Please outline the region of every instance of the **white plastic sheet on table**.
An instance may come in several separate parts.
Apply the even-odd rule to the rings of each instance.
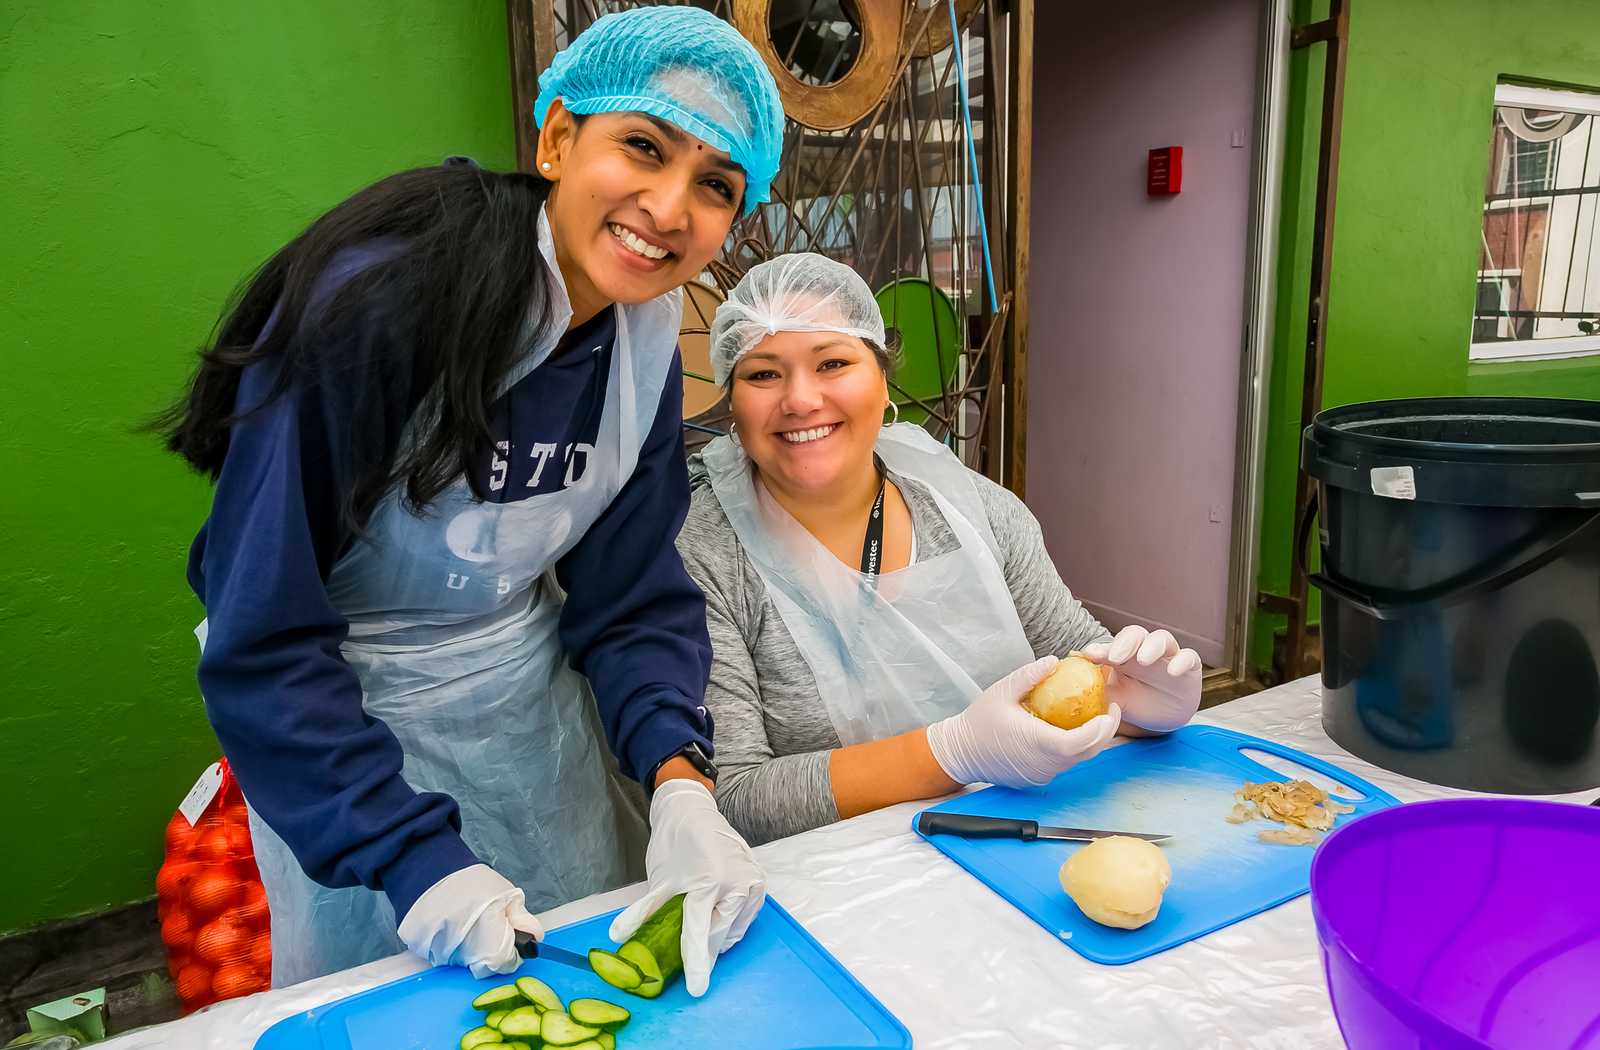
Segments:
[[[1342,1047],[1326,994],[1308,897],[1303,897],[1166,952],[1120,967],[1100,966],[1078,956],[916,836],[909,828],[913,815],[930,802],[898,806],[766,845],[755,852],[768,871],[771,893],[911,1030],[917,1050],[1037,1050],[1067,1048],[1231,1047],[1312,1050]],[[183,1021],[135,1032],[102,1045],[112,1050],[246,1050],[275,1021],[422,969],[421,961],[405,954],[304,984],[225,1003]],[[1310,677],[1202,712],[1196,720],[1271,739],[1346,768],[1406,802],[1474,794],[1415,781],[1364,763],[1330,741],[1320,726],[1320,685]],[[549,928],[622,906],[640,895],[638,886],[572,903],[540,917]],[[1600,792],[1554,797],[1586,803]]]

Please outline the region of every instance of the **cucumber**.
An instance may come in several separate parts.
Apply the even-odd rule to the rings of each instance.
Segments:
[[[636,966],[617,955],[603,949],[591,949],[587,954],[592,969],[603,981],[623,991],[635,989],[646,979]]]
[[[518,1039],[541,1036],[541,1016],[536,1007],[530,1005],[521,1007],[509,1012],[501,1021],[497,1030],[504,1036]]]
[[[484,1011],[493,1011],[503,1009],[513,1009],[524,1004],[523,997],[515,985],[507,984],[495,987],[477,996],[472,1003],[474,1008]]]
[[[538,1050],[533,1045],[522,1041],[512,1041],[501,1044],[491,1044],[492,1050]]]
[[[563,1011],[553,1010],[542,1015],[541,1037],[546,1044],[561,1047],[570,1046],[594,1039],[600,1032],[599,1028],[579,1024]]]
[[[631,1016],[630,1012],[621,1006],[602,1000],[591,998],[581,998],[572,1000],[567,1011],[574,1021],[590,1027],[614,1031],[627,1023]]]
[[[562,1048],[562,1050],[605,1050],[605,1044],[597,1038]]]
[[[486,1026],[480,1026],[464,1034],[461,1038],[459,1044],[460,1050],[474,1050],[479,1047],[502,1044],[502,1038],[499,1032]]]
[[[488,1014],[483,1023],[488,1027],[498,1030],[501,1022],[506,1016],[512,1012],[510,1009],[501,1009]]]
[[[534,977],[521,977],[516,980],[515,986],[520,995],[541,1012],[548,1011],[564,1011],[564,1006],[558,994],[548,985]]]
[[[661,970],[653,953],[637,941],[631,940],[619,948],[617,955],[639,971],[643,982],[662,980]]]
[[[599,960],[611,973],[610,959],[614,958],[630,964],[644,978],[637,986],[627,985],[612,980],[596,965],[597,955],[591,951],[590,964],[602,978],[620,989],[645,998],[653,998],[661,994],[666,986],[682,973],[681,938],[685,895],[679,894],[663,904],[615,954],[599,953]]]
[[[615,1050],[617,1042],[615,1035],[610,1032],[602,1032],[595,1040],[599,1045],[602,1050]]]
[[[660,995],[666,984],[654,954],[642,944],[633,939],[619,948],[618,956],[636,967],[643,974],[644,979],[638,987],[625,990],[644,998],[654,998]]]

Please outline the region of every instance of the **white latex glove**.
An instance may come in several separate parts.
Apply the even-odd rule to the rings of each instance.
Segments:
[[[705,994],[716,958],[742,938],[767,898],[765,876],[742,837],[726,822],[709,790],[691,779],[672,779],[661,785],[653,796],[650,815],[651,833],[646,856],[648,887],[647,894],[615,918],[608,933],[613,941],[624,942],[671,897],[685,893],[681,945],[686,989],[695,998]]]
[[[1195,650],[1180,647],[1172,634],[1164,629],[1151,632],[1139,625],[1125,627],[1112,642],[1091,644],[1083,652],[1084,657],[1113,669],[1107,681],[1107,699],[1121,706],[1127,722],[1155,732],[1170,732],[1188,723],[1198,709],[1202,690],[1202,660]]]
[[[415,901],[398,927],[399,936],[412,951],[434,965],[467,966],[475,979],[512,971],[524,962],[515,949],[516,931],[529,933],[542,940],[545,932],[538,920],[525,909],[525,892],[488,866],[480,863],[457,871],[435,883]]]
[[[1022,698],[1057,667],[1058,659],[1050,655],[1018,669],[982,693],[963,712],[928,726],[927,739],[934,758],[949,777],[960,783],[984,782],[1012,787],[1043,786],[1074,765],[1099,753],[1114,737],[1122,716],[1116,705],[1075,730],[1062,730],[1038,718],[1019,705]]]

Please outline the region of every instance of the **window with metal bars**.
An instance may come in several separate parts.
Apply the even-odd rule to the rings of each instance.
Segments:
[[[1500,84],[1496,89],[1488,176],[1482,214],[1481,241],[1470,355],[1474,361],[1550,359],[1600,353],[1600,93]]]

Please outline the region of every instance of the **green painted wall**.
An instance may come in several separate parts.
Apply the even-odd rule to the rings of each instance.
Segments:
[[[1526,395],[1600,398],[1600,357],[1545,363],[1468,365],[1468,349],[1495,83],[1504,75],[1600,89],[1600,3],[1575,0],[1350,0],[1351,34],[1345,95],[1324,385],[1324,406],[1393,397],[1437,395]],[[1299,454],[1300,408],[1324,47],[1296,53],[1292,64],[1278,279],[1278,312],[1272,376],[1259,586],[1266,592],[1288,593],[1294,484]],[[1258,667],[1270,664],[1272,632],[1282,628],[1282,617],[1258,616],[1252,656]],[[1296,21],[1302,23],[1324,15],[1327,0],[1300,0]]]
[[[196,775],[218,752],[196,695],[192,627],[202,614],[183,581],[186,547],[207,511],[208,489],[134,427],[178,390],[226,295],[253,266],[341,197],[394,170],[465,152],[496,168],[514,164],[503,0],[280,0],[265,4],[176,0],[11,0],[0,23],[0,435],[0,641],[8,671],[0,712],[0,793],[8,858],[0,868],[0,932],[151,896],[165,823]]]

